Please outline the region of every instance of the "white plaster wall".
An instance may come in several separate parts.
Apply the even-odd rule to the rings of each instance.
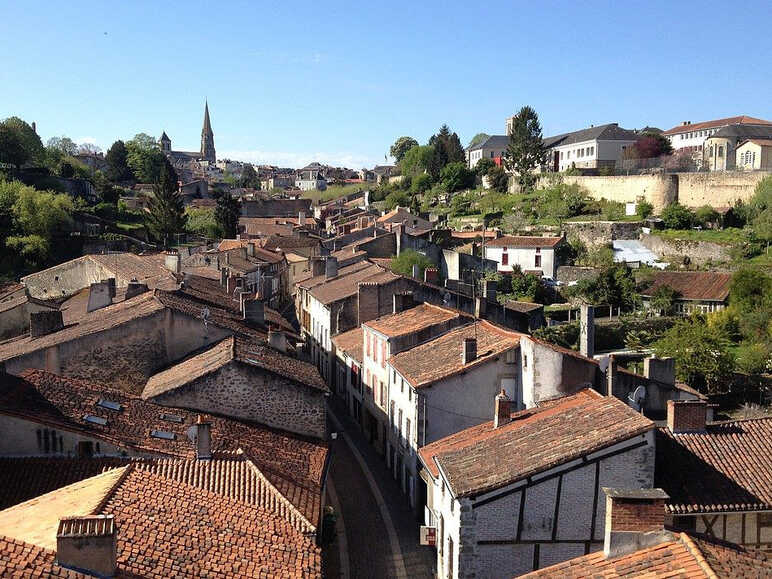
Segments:
[[[507,247],[508,260],[508,264],[503,266],[502,261],[503,247],[487,247],[484,248],[486,258],[497,262],[498,271],[509,273],[513,272],[513,265],[518,264],[523,271],[528,270],[541,270],[544,276],[550,278],[554,278],[555,272],[555,266],[554,249],[550,248],[540,248],[541,262],[540,268],[535,266],[536,248],[519,248]]]

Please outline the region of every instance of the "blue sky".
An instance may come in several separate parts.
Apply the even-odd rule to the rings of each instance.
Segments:
[[[15,115],[36,123],[42,138],[64,134],[78,141],[93,141],[105,149],[117,138],[128,139],[140,131],[157,136],[165,129],[177,149],[198,150],[204,100],[208,97],[218,156],[297,167],[314,160],[352,167],[382,163],[392,141],[409,134],[423,143],[446,121],[465,143],[477,132],[504,133],[505,118],[527,103],[540,114],[545,136],[612,121],[630,129],[650,125],[668,128],[684,120],[698,121],[743,114],[772,119],[772,2],[604,2],[367,2],[333,3],[298,1],[274,2],[8,2],[0,0],[0,118]]]

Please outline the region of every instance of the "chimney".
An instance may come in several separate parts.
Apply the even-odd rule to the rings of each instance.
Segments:
[[[672,534],[664,530],[665,502],[669,497],[662,489],[616,489],[603,487],[606,499],[604,554],[608,559],[625,555],[646,547],[655,545],[668,540],[672,540]]]
[[[36,133],[36,123],[34,120],[31,124],[32,131]]]
[[[617,363],[613,354],[608,357],[608,364],[606,372],[606,396],[614,396],[614,392],[616,388],[617,382],[617,376],[618,370]]]
[[[417,264],[413,264],[412,267],[412,277],[416,279],[420,279],[420,266]]]
[[[225,262],[228,266],[230,263],[230,252],[226,251],[225,254]]]
[[[671,385],[675,385],[675,362],[673,358],[658,358],[653,355],[644,359],[644,366],[643,373],[646,378],[659,382]]]
[[[402,293],[395,293],[393,296],[393,313],[396,314],[411,308],[415,305],[414,303],[413,292],[404,292]]]
[[[243,291],[238,292],[239,304],[239,310],[243,315],[245,306],[245,302],[252,297],[251,293],[245,290],[241,290]]]
[[[672,433],[679,433],[698,432],[705,431],[706,425],[708,406],[707,402],[702,400],[667,400],[667,426]]]
[[[469,364],[477,358],[477,342],[476,338],[467,337],[463,339],[461,355],[462,363],[464,365]]]
[[[242,258],[245,259],[247,258],[248,254],[247,248],[242,246],[243,247],[239,247],[239,252]]]
[[[495,396],[494,411],[494,428],[497,428],[511,422],[511,410],[512,402],[502,387],[501,392]]]
[[[298,216],[298,226],[303,227],[305,224],[305,214],[303,211],[299,211]]]
[[[60,519],[57,534],[56,560],[60,566],[100,577],[114,577],[117,569],[117,546],[115,521],[113,515],[83,515],[85,516],[68,517]]]
[[[112,304],[112,300],[110,293],[110,287],[105,279],[102,281],[90,284],[87,308],[87,312],[92,312]]]
[[[174,273],[180,273],[181,269],[181,257],[179,253],[175,251],[166,251],[165,254],[165,260],[164,262],[166,269]]]
[[[594,340],[595,336],[594,319],[594,306],[587,304],[581,304],[580,311],[580,352],[583,356],[591,358],[594,356]]]
[[[64,327],[62,313],[60,310],[53,310],[47,311],[30,312],[30,337],[34,339],[60,330]]]
[[[245,320],[257,324],[264,324],[265,320],[264,305],[263,301],[255,299],[244,299],[242,311],[244,321]]]
[[[128,284],[126,289],[125,298],[123,299],[127,300],[137,296],[148,291],[149,289],[147,285],[148,284],[140,283],[136,278],[132,278]]]
[[[435,285],[439,284],[439,273],[437,268],[426,268],[424,272],[424,282]]]
[[[336,277],[338,273],[338,261],[336,257],[328,256],[325,261],[325,279],[331,279]]]
[[[476,318],[484,318],[486,313],[486,309],[487,301],[485,298],[479,296],[475,298],[475,309],[474,314]]]
[[[194,440],[196,447],[196,458],[200,460],[207,460],[212,458],[211,445],[211,422],[205,421],[203,416],[199,414],[196,423],[193,425],[194,429]]]
[[[497,281],[490,279],[486,280],[483,280],[483,296],[489,301],[496,302],[497,286]]]
[[[287,349],[287,341],[286,336],[284,332],[279,330],[269,330],[268,335],[269,341],[269,345],[275,349],[281,352],[286,353]]]
[[[229,295],[233,294],[237,287],[241,287],[238,276],[233,275],[228,275],[226,282],[226,291]]]
[[[319,256],[315,256],[311,258],[311,265],[312,277],[316,277],[321,275],[325,273],[325,263],[324,258]]]
[[[111,300],[112,299],[116,297],[116,279],[113,277],[103,280],[107,283],[109,290]]]
[[[225,288],[227,288],[228,271],[226,268],[222,268],[221,270],[220,268],[220,285]]]
[[[253,242],[248,242],[246,248],[247,256],[254,257],[255,253],[255,243]]]

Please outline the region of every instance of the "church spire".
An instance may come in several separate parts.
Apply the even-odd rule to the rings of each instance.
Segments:
[[[200,153],[202,158],[207,160],[211,163],[216,163],[216,156],[214,144],[214,135],[211,126],[207,100],[205,103],[205,109],[204,120],[201,137],[201,149]]]

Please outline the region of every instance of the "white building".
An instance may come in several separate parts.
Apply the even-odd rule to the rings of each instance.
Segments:
[[[555,251],[559,244],[565,240],[561,237],[513,236],[503,236],[496,239],[486,242],[484,246],[484,258],[497,262],[499,273],[510,273],[514,272],[514,266],[518,266],[522,272],[536,273],[547,278],[554,279],[558,263],[555,255]]]
[[[295,186],[304,191],[313,190],[317,190],[324,191],[327,187],[327,182],[324,173],[324,168],[321,164],[314,162],[299,170],[295,180]]]
[[[494,408],[493,419],[427,445],[420,450],[423,477],[427,485],[427,525],[436,531],[437,576],[445,578],[470,577],[486,578],[511,577],[603,548],[606,503],[601,487],[651,488],[654,480],[654,423],[619,400],[586,389],[558,400],[544,402],[540,407],[512,413],[508,397],[500,395],[489,402]]]
[[[506,135],[493,135],[477,144],[472,147],[467,148],[466,153],[467,163],[469,168],[474,168],[482,158],[487,158],[491,160],[499,159],[505,155],[509,142],[509,137]]]
[[[545,138],[544,143],[548,150],[548,156],[546,166],[547,171],[564,171],[573,167],[589,169],[598,169],[606,167],[613,168],[617,161],[621,159],[624,151],[638,140],[639,136],[635,131],[620,128],[617,122],[603,125],[594,126],[574,132],[562,134]]]

